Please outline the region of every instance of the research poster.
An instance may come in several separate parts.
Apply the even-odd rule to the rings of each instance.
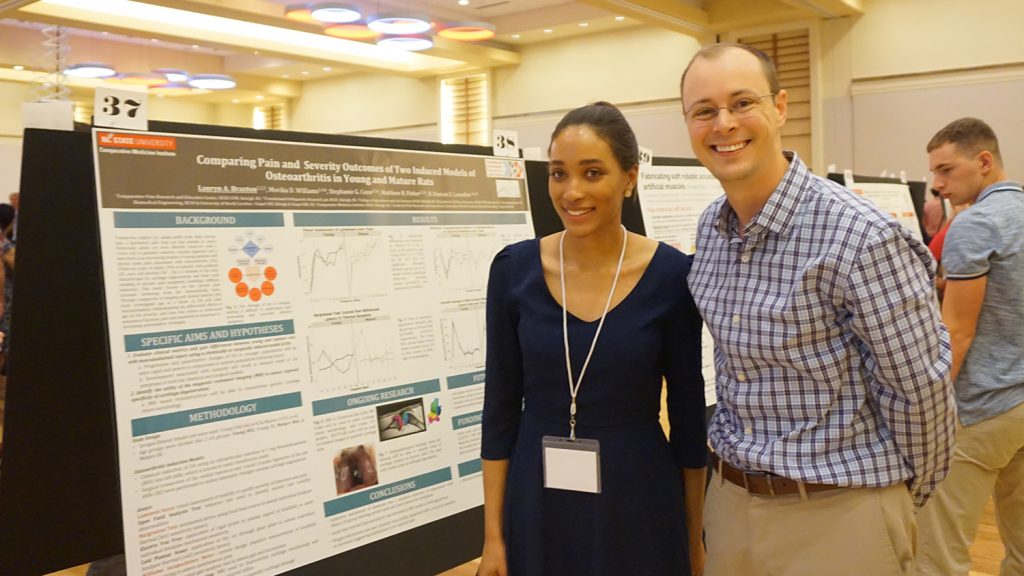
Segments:
[[[908,184],[899,183],[853,183],[848,186],[853,192],[871,201],[882,211],[888,213],[910,231],[913,236],[919,240],[923,240],[919,222],[917,217]]]
[[[489,263],[503,245],[533,236],[523,160],[505,158],[188,135],[93,131],[101,239],[115,401],[126,552],[130,575],[272,575],[314,562],[482,504],[479,451],[484,375],[484,299]]]
[[[641,211],[647,236],[666,243],[688,254],[693,254],[696,250],[697,231],[699,218],[708,205],[724,193],[720,184],[704,166],[643,166],[638,177],[638,188],[641,200]],[[702,337],[702,370],[705,382],[705,398],[707,407],[716,403],[714,359],[714,344],[709,331],[704,327]]]

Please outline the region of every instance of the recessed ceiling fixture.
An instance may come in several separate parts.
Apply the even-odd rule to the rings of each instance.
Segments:
[[[229,76],[218,74],[199,74],[194,76],[188,81],[188,85],[194,88],[210,90],[220,90],[233,88],[238,84]]]
[[[63,71],[66,76],[77,78],[108,78],[117,74],[113,68],[103,63],[80,63],[68,67]]]
[[[471,0],[458,0],[457,4],[458,3],[461,6],[465,6],[469,5],[470,1]]]
[[[544,29],[543,32],[547,34],[549,34],[553,32],[553,29]]]
[[[584,28],[589,26],[589,23],[587,22],[580,22],[579,25],[579,27],[583,27]]]
[[[24,66],[20,65],[17,65],[13,66],[13,69],[17,71],[21,71],[24,70]]]
[[[408,51],[417,51],[429,49],[433,46],[433,41],[428,35],[420,34],[411,34],[409,35],[384,35],[378,40],[377,45],[382,47],[395,48]]]
[[[303,22],[317,22],[312,16],[312,3],[297,3],[295,4],[290,4],[285,7],[285,16],[290,19]]]
[[[368,17],[367,24],[371,29],[383,34],[402,35],[408,35],[425,33],[433,27],[428,15],[419,13],[404,13],[386,12]]]
[[[625,17],[623,16],[615,16],[615,20],[617,21],[621,21],[625,20]]]
[[[310,16],[317,21],[327,23],[347,23],[354,22],[362,18],[362,15],[358,8],[348,4],[332,2],[324,2],[311,5]]]
[[[479,41],[493,38],[496,34],[496,27],[492,24],[481,22],[455,22],[447,25],[438,31],[438,35],[442,37],[454,40],[469,41]]]

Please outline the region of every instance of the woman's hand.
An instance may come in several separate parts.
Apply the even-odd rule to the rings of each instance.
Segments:
[[[480,565],[477,572],[477,576],[507,576],[508,574],[505,545],[504,541],[485,541]]]

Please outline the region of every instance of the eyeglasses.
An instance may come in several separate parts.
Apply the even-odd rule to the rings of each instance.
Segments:
[[[732,116],[737,117],[744,117],[750,115],[759,105],[763,99],[776,96],[777,92],[773,92],[762,96],[742,96],[733,101],[727,106],[715,106],[704,104],[696,105],[688,111],[684,110],[684,116],[688,121],[695,122],[709,122],[715,119],[718,115],[720,110],[727,109]]]

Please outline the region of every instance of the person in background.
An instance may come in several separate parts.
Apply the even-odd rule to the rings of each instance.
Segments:
[[[4,224],[2,228],[0,228],[3,232],[3,236],[12,242],[16,240],[17,224],[17,218],[19,207],[20,195],[17,191],[9,195],[10,206],[12,206],[14,211],[14,218],[8,223]]]
[[[893,576],[914,573],[914,505],[922,505],[945,474],[953,441],[954,415],[949,375],[950,352],[933,293],[932,259],[924,245],[891,217],[847,189],[811,173],[794,152],[783,152],[780,131],[786,119],[788,101],[770,58],[755,48],[737,44],[714,44],[696,53],[680,80],[683,114],[695,155],[723,186],[725,195],[711,204],[700,218],[690,289],[715,342],[717,407],[708,429],[714,472],[707,496],[705,524],[708,576],[826,575],[833,576]]]
[[[932,237],[928,243],[928,247],[936,262],[937,267],[935,283],[938,299],[942,302],[946,285],[945,270],[942,265],[942,252],[947,232],[952,221],[960,212],[970,206],[969,202],[958,206],[952,206],[950,215],[941,229]]]
[[[2,304],[0,304],[0,332],[10,335],[11,316],[14,284],[14,271],[16,251],[13,241],[4,236],[0,236],[0,282],[2,297]],[[15,208],[7,204],[0,204],[0,230],[6,231],[12,229],[16,214]],[[0,345],[0,375],[6,376],[6,358],[9,345],[9,338],[4,338]]]
[[[1024,328],[1021,323],[1024,318],[1024,188],[1007,177],[994,130],[977,118],[960,118],[943,127],[926,146],[936,189],[956,207],[971,204],[951,222],[941,253],[947,280],[942,308],[943,321],[949,327],[953,357],[952,369],[960,424],[949,475],[918,516],[921,554],[917,573],[923,576],[966,576],[971,568],[969,550],[990,494],[994,497],[997,523],[1006,552],[999,571],[1002,576],[1024,576]]]
[[[507,246],[493,260],[488,283],[486,377],[482,427],[485,535],[480,576],[593,576],[702,574],[704,553],[701,526],[707,456],[700,351],[701,321],[686,286],[690,257],[667,245],[627,231],[622,224],[622,202],[634,194],[638,173],[638,148],[635,135],[618,108],[600,101],[569,112],[555,128],[549,149],[549,195],[565,231]],[[667,384],[671,438],[667,441],[659,422],[663,376]]]
[[[946,219],[945,205],[938,191],[933,188],[929,190],[931,197],[924,203],[922,225],[925,236],[924,241],[928,245],[933,237],[942,229]]]

